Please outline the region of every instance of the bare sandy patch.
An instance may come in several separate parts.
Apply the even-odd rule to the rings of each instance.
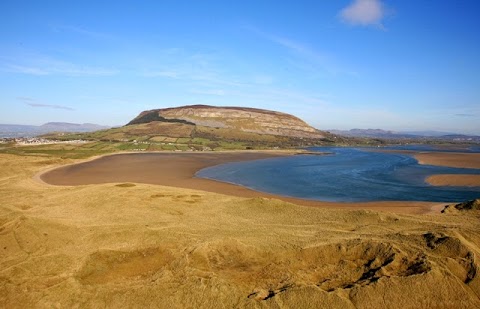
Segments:
[[[464,168],[480,168],[480,153],[449,153],[432,152],[428,153],[417,153],[413,156],[418,160],[419,164],[425,164],[432,165],[453,167]]]
[[[437,186],[461,186],[476,187],[480,187],[480,175],[453,174],[442,174],[440,175],[435,175],[429,176],[426,180],[429,184]]]

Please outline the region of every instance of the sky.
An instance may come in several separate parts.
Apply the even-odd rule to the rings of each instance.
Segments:
[[[48,1],[1,0],[0,5],[0,124],[39,124],[54,121],[122,126],[144,110],[196,104],[255,107],[291,113],[319,129],[378,128],[397,131],[432,130],[480,135],[480,0],[415,0],[245,1]]]

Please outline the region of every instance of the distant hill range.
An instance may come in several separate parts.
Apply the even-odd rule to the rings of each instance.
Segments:
[[[349,130],[329,130],[330,133],[347,137],[379,138],[384,139],[394,139],[427,140],[425,139],[432,140],[459,141],[480,142],[480,136],[458,134],[454,133],[434,131],[422,131],[400,132],[388,131],[380,129],[353,129]]]
[[[27,125],[0,124],[0,137],[8,138],[19,137],[31,137],[48,133],[53,132],[88,132],[100,130],[109,128],[108,126],[104,126],[95,124],[87,123],[81,124],[61,122],[50,122],[39,126]]]
[[[441,139],[454,142],[463,141],[467,142],[478,141],[480,137],[472,137],[464,135],[441,135],[442,132],[428,132],[428,136],[373,129],[364,130],[356,129],[345,131],[333,130],[329,132],[316,129],[297,117],[281,112],[254,108],[238,107],[224,107],[201,105],[191,105],[178,107],[147,110],[142,112],[125,125],[120,127],[109,128],[88,124],[83,125],[62,123],[49,123],[39,127],[23,126],[24,132],[44,133],[48,131],[67,132],[84,132],[86,133],[59,134],[55,133],[43,135],[48,138],[63,139],[80,139],[111,142],[130,143],[137,145],[135,149],[143,148],[153,150],[159,148],[176,150],[197,148],[216,149],[244,148],[269,147],[303,147],[317,145],[379,145],[387,143],[402,143],[406,140],[416,140],[420,142],[429,142]]]

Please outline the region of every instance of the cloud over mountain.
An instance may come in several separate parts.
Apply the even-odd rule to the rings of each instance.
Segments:
[[[354,25],[359,25],[364,26],[373,25],[382,26],[381,22],[385,15],[386,14],[384,4],[379,0],[354,0],[350,5],[341,10],[340,15],[341,19],[345,22]]]

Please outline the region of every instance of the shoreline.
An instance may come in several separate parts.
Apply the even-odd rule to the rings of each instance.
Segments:
[[[121,165],[115,174],[96,176],[93,182],[91,175],[95,173],[95,166],[86,166],[87,163],[115,156],[121,161],[121,156],[127,156],[131,154],[141,154],[136,152],[127,152],[102,155],[64,165],[51,167],[36,174],[34,179],[46,185],[67,186],[108,183],[140,183],[166,186],[204,191],[246,198],[260,198],[275,199],[303,206],[336,209],[365,210],[382,211],[407,214],[417,214],[440,213],[441,208],[449,203],[408,201],[341,202],[332,202],[302,199],[261,192],[239,185],[208,179],[195,177],[196,172],[204,168],[226,163],[265,159],[286,156],[303,153],[296,151],[236,151],[214,152],[182,153],[178,152],[141,152],[145,155],[153,154],[157,157],[155,167],[144,171],[141,177],[123,177],[130,172],[139,172]],[[164,156],[166,160],[158,160],[158,156]]]
[[[428,153],[420,153],[414,154],[414,158],[417,160],[419,164],[426,165],[430,165],[450,167],[459,168],[480,169],[480,153],[459,153],[437,152],[432,152]],[[472,174],[439,174],[437,175],[431,175],[425,178],[425,182],[433,186],[449,186],[480,187],[480,175]]]
[[[459,153],[437,152],[431,152],[427,153],[421,152],[423,153],[415,153],[414,157],[418,162],[419,164],[428,165],[432,165],[450,167],[461,168],[465,168],[480,169],[480,153]]]
[[[410,155],[421,165],[430,165],[456,168],[479,169],[480,173],[480,153],[443,152],[438,151],[431,152],[407,150],[388,150],[379,150],[380,152],[391,153],[397,153]],[[433,186],[450,186],[473,187],[480,187],[480,175],[476,174],[437,174],[428,176],[424,179],[426,183]]]

